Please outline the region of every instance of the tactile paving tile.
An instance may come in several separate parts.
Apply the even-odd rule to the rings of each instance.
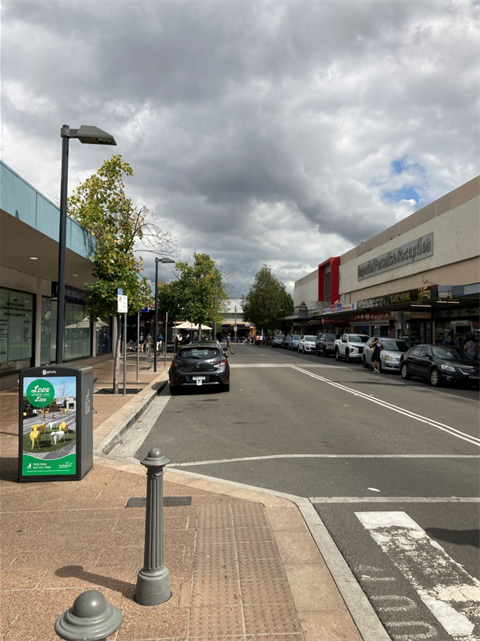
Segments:
[[[194,581],[220,581],[226,578],[238,578],[238,571],[236,562],[222,564],[218,563],[206,564],[200,564],[194,568]]]
[[[216,514],[214,514],[199,516],[197,522],[198,529],[230,528],[233,528],[234,525],[232,515],[231,513],[225,514],[220,513]]]
[[[271,541],[274,542],[274,536],[272,531],[270,527],[250,527],[248,528],[235,528],[235,538],[237,542]]]
[[[279,558],[279,555],[276,543],[271,540],[261,540],[257,541],[248,542],[242,541],[237,541],[237,556],[239,561],[242,561],[250,559],[256,559]]]
[[[236,546],[232,536],[231,542],[218,543],[205,540],[200,544],[196,546],[196,556],[198,563],[200,560],[218,557],[223,557],[227,559],[236,559]]]
[[[239,562],[240,581],[257,580],[265,580],[270,581],[281,580],[285,580],[285,574],[281,560],[275,558],[275,559],[248,560]]]
[[[190,613],[190,621],[188,638],[203,637],[214,640],[216,637],[230,635],[244,636],[242,613],[242,609],[239,604],[238,606],[212,607],[205,608],[197,607],[192,607]]]
[[[193,586],[192,601],[193,607],[230,605],[238,605],[241,599],[241,595],[238,581],[233,579],[227,579],[223,581],[195,581]]]
[[[265,510],[265,506],[261,503],[253,503],[250,501],[242,501],[238,500],[230,504],[232,513],[237,514],[257,512],[261,512]]]
[[[245,627],[247,635],[278,634],[301,633],[301,628],[294,605],[284,604],[260,605],[244,606]]]
[[[233,522],[235,528],[250,527],[268,527],[270,524],[265,511],[252,510],[251,512],[246,511],[242,513],[233,513]]]
[[[269,581],[265,579],[261,580],[244,581],[240,583],[241,587],[242,602],[247,605],[270,604],[293,604],[293,598],[288,584],[286,580]]]
[[[234,528],[226,529],[217,528],[219,529],[198,529],[196,544],[199,548],[206,544],[227,544],[234,545]]]

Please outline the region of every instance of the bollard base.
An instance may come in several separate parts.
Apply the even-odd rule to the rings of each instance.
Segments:
[[[169,570],[164,565],[160,568],[156,569],[141,569],[137,578],[136,591],[134,599],[139,605],[150,606],[162,604],[170,599],[172,595]]]

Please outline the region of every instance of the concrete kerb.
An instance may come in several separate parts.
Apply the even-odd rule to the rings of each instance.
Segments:
[[[140,400],[135,397],[128,402],[126,406],[117,411],[98,428],[98,432],[106,427],[107,431],[105,435],[98,443],[94,444],[94,455],[101,457],[109,454],[128,429],[137,422],[140,417],[144,414],[158,394],[163,390],[168,381],[167,374],[164,372],[156,379],[144,390],[140,393],[142,396]],[[124,416],[126,408],[130,403],[133,406],[126,416]],[[108,429],[108,424],[111,424],[111,429]]]

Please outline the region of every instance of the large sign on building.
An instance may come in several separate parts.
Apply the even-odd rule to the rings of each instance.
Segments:
[[[432,256],[434,252],[433,232],[430,233],[390,251],[370,260],[358,265],[358,280],[363,280],[391,270],[423,259]]]

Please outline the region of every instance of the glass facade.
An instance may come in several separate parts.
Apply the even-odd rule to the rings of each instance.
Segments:
[[[109,320],[99,319],[96,323],[95,339],[96,341],[96,355],[107,353],[112,351],[111,340],[111,325]]]
[[[10,289],[0,288],[0,371],[7,370],[16,370],[31,366],[33,354],[34,295]]]
[[[86,313],[84,304],[65,301],[65,337],[64,360],[68,361],[90,356],[92,352],[92,338],[91,323]],[[42,297],[41,338],[41,365],[56,362],[56,335],[57,301],[47,297]]]
[[[91,355],[92,337],[90,318],[86,315],[85,305],[66,301],[65,306],[65,339],[64,360],[67,361],[76,359]]]

